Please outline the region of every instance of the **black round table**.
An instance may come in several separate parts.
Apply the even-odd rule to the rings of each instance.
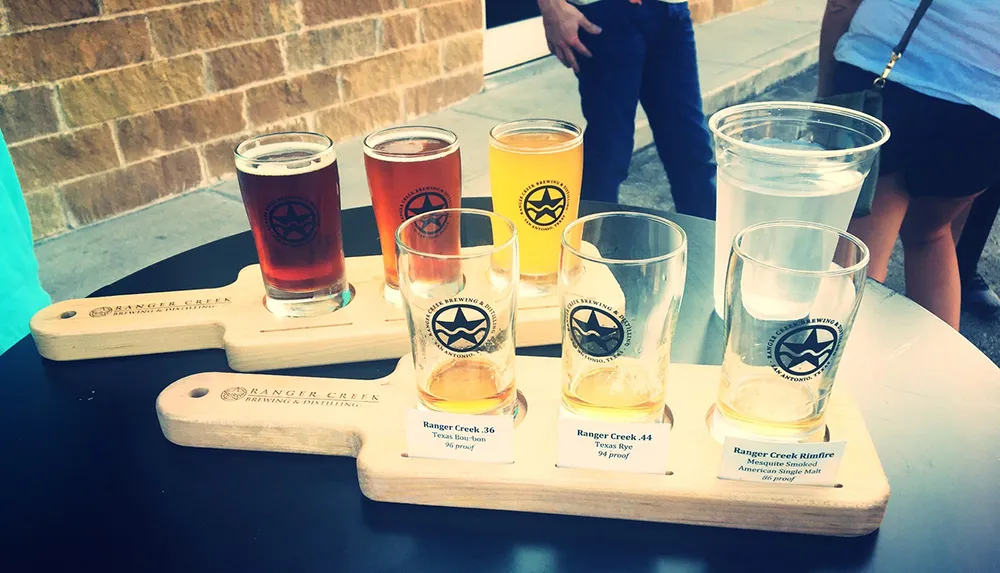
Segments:
[[[162,437],[153,406],[158,393],[173,381],[195,372],[228,370],[222,350],[60,363],[40,358],[29,336],[0,357],[0,517],[0,571],[246,572],[251,571],[410,571],[509,572],[783,570],[998,571],[1000,518],[1000,372],[962,338],[906,300],[871,282],[839,378],[850,377],[894,492],[881,531],[861,538],[834,538],[535,514],[383,504],[366,500],[359,491],[353,458],[182,448]],[[699,219],[669,214],[689,235],[689,269],[680,322],[672,351],[675,362],[721,363],[722,323],[712,312],[713,224]],[[249,232],[179,254],[98,291],[95,296],[222,286],[232,281],[241,267],[257,262]],[[344,212],[345,248],[349,256],[378,254],[377,232],[370,207]],[[302,375],[375,379],[389,373],[395,360],[283,371]],[[558,356],[558,346],[519,349],[519,353]],[[585,203],[582,211],[621,210],[619,206]],[[480,208],[489,204],[475,198],[465,203]]]

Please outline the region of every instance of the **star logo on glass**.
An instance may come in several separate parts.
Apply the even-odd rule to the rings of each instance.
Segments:
[[[532,223],[540,227],[550,227],[557,224],[563,217],[566,207],[566,192],[556,185],[548,184],[542,184],[526,193],[522,202],[522,209],[525,216]]]
[[[314,206],[304,200],[293,198],[284,198],[269,205],[266,218],[268,226],[275,239],[288,246],[297,246],[307,243],[315,236],[318,225],[318,219],[317,212]]]
[[[607,357],[615,354],[623,344],[625,337],[625,330],[621,321],[606,310],[591,305],[580,305],[573,308],[569,317],[571,339],[575,347],[585,354],[599,358]]]
[[[431,330],[436,340],[445,348],[457,353],[467,353],[480,348],[487,338],[492,326],[489,314],[483,309],[475,305],[464,303],[455,303],[444,306],[435,312],[431,320]]]
[[[776,344],[773,359],[777,366],[786,373],[793,376],[809,376],[818,372],[826,366],[836,351],[839,338],[839,331],[831,326],[824,324],[809,324],[790,330],[779,338]]]
[[[404,208],[404,219],[409,219],[423,214],[448,208],[449,204],[446,196],[436,191],[425,191],[413,195],[407,202]],[[418,221],[414,222],[414,226],[419,233],[428,237],[436,236],[444,230],[449,217],[447,212],[422,218]]]

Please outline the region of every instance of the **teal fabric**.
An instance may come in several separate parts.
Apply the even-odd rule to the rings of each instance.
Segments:
[[[29,332],[28,325],[33,314],[50,303],[49,295],[42,289],[38,276],[38,266],[34,255],[32,233],[26,205],[5,141],[0,132],[0,288],[4,289],[0,300],[0,353],[5,351]]]

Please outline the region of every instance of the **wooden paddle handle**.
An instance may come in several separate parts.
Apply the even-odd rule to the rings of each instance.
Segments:
[[[149,354],[152,347],[157,353],[222,347],[223,330],[218,322],[221,312],[233,302],[230,297],[231,285],[223,288],[70,300],[54,304],[36,313],[30,323],[30,328],[40,354],[47,358],[59,361],[144,354]]]
[[[399,398],[385,379],[373,381],[209,372],[192,375],[177,381],[162,391],[156,402],[156,410],[164,436],[173,443],[184,446],[320,454],[357,457],[369,427],[385,420],[387,404],[394,403]]]

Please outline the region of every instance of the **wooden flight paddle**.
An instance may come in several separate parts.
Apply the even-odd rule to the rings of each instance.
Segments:
[[[720,372],[718,367],[671,364],[667,400],[674,420],[669,441],[669,475],[653,475],[556,467],[557,423],[560,400],[560,359],[517,356],[517,385],[521,402],[514,432],[515,462],[509,465],[406,457],[404,414],[416,401],[412,359],[405,355],[393,373],[377,382],[231,373],[199,373],[177,381],[162,391],[155,405],[163,433],[173,443],[184,446],[320,454],[356,457],[360,487],[365,496],[377,501],[589,516],[842,536],[864,535],[880,525],[889,499],[889,485],[856,403],[843,386],[833,394],[826,416],[830,439],[848,442],[835,487],[751,483],[717,479],[722,447],[711,438],[706,420],[714,400]]]
[[[217,348],[225,350],[230,367],[238,371],[254,371],[373,360],[399,357],[411,351],[405,311],[383,299],[383,264],[380,256],[347,258],[347,274],[356,293],[349,305],[324,316],[301,318],[279,318],[270,313],[263,304],[264,290],[259,265],[245,266],[234,283],[220,288],[71,300],[57,303],[38,312],[29,324],[40,354],[48,359],[62,361]],[[516,342],[520,347],[559,343],[561,334],[558,295],[519,299]]]

